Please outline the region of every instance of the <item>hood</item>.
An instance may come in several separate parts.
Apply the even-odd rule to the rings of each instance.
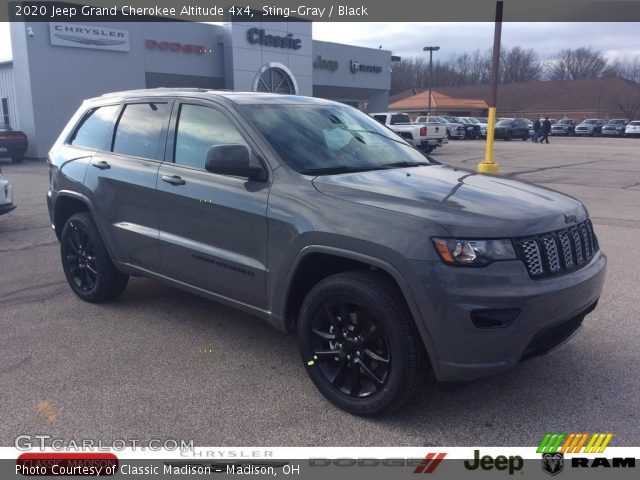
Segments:
[[[574,215],[579,223],[587,217],[586,210],[578,200],[555,191],[524,182],[501,177],[478,174],[441,165],[384,170],[316,177],[312,183],[318,191],[334,198],[419,217],[436,223],[447,229],[453,236],[494,238],[527,236],[567,228],[564,217]]]

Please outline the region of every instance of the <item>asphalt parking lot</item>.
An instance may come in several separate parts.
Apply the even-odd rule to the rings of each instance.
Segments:
[[[83,303],[67,287],[60,264],[58,243],[49,225],[45,199],[48,180],[45,162],[28,161],[18,166],[0,159],[3,172],[13,181],[18,209],[0,218],[0,446],[12,446],[17,435],[45,433],[59,438],[130,439],[168,438],[190,440],[201,446],[459,446],[490,445],[535,446],[546,431],[613,431],[612,446],[640,446],[640,254],[640,139],[550,138],[550,145],[496,141],[496,157],[505,175],[546,185],[581,199],[589,209],[602,247],[609,259],[607,281],[598,309],[587,317],[583,330],[570,343],[546,356],[528,361],[507,374],[479,381],[453,391],[441,391],[431,379],[426,381],[422,399],[411,407],[379,419],[360,419],[336,409],[315,390],[300,361],[294,336],[283,335],[256,318],[147,279],[133,278],[124,294],[115,302],[98,305]],[[472,169],[485,153],[483,141],[453,141],[432,155],[443,163]]]

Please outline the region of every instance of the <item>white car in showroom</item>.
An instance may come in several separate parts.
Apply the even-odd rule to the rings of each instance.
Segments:
[[[11,182],[3,175],[0,169],[0,215],[7,213],[14,209],[16,207],[13,203],[13,188]]]
[[[625,136],[630,137],[640,137],[640,120],[634,120],[629,123],[626,127],[625,132]]]

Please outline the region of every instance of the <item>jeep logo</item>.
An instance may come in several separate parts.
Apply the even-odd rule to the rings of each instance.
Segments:
[[[474,460],[465,460],[464,465],[467,470],[476,470],[479,468],[486,471],[494,469],[502,471],[507,470],[509,475],[511,475],[516,471],[523,469],[523,459],[519,456],[511,456],[507,458],[506,456],[497,456],[495,459],[488,455],[484,456],[480,459],[479,450],[474,450]]]
[[[577,217],[574,215],[564,215],[564,220],[566,224],[575,223],[577,223]]]

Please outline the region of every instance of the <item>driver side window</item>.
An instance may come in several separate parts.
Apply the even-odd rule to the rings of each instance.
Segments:
[[[216,109],[206,106],[190,104],[181,104],[179,113],[176,132],[174,160],[175,164],[204,169],[207,150],[213,146],[223,144],[240,144],[249,147],[238,130],[228,117]]]

